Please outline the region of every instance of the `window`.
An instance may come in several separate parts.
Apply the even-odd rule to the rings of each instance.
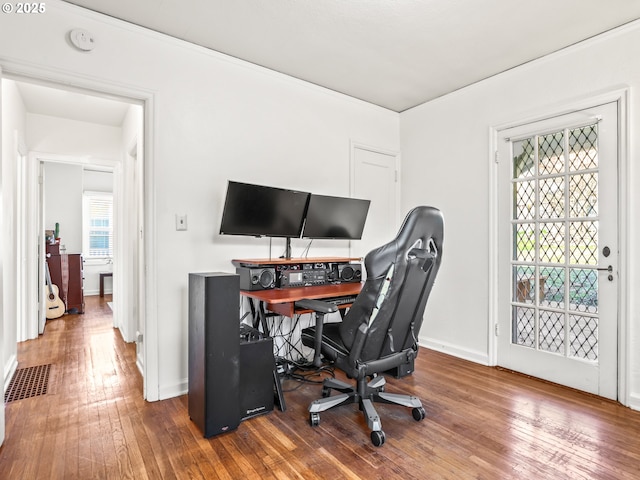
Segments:
[[[109,258],[113,256],[113,195],[110,193],[85,191],[83,198],[83,251],[85,259],[98,258]]]

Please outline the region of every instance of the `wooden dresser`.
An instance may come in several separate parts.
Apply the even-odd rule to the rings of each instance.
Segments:
[[[83,264],[83,259],[81,254],[62,254],[56,253],[57,249],[47,248],[47,261],[49,268],[52,283],[58,286],[60,299],[64,302],[67,313],[84,313]]]

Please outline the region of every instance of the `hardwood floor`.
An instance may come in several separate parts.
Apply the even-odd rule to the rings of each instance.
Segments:
[[[123,343],[117,330],[111,328],[111,314],[104,297],[87,297],[87,313],[49,321],[42,337],[18,345],[19,367],[52,363],[48,394],[6,404],[6,439],[0,451],[0,479],[169,479],[173,478],[240,479],[381,479],[404,478],[427,479],[638,479],[640,460],[640,414],[616,403],[509,372],[489,368],[423,349],[418,357],[415,374],[403,379],[388,378],[388,392],[409,392],[420,397],[427,412],[426,420],[415,423],[408,409],[385,405],[377,406],[388,441],[378,449],[371,444],[365,422],[355,405],[323,413],[320,426],[313,428],[308,425],[307,405],[320,395],[320,386],[285,381],[287,412],[276,411],[242,422],[238,430],[206,440],[188,417],[187,396],[151,403],[142,400],[142,380],[135,366],[135,345]]]

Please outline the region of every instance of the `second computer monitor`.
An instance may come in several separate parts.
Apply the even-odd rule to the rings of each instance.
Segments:
[[[369,200],[311,194],[304,228],[302,236],[306,238],[317,239],[361,239],[370,204]]]

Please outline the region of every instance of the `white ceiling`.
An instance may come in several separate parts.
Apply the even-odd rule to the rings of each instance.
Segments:
[[[125,102],[114,100],[92,95],[20,81],[15,81],[27,112],[31,113],[59,117],[80,121],[117,127],[121,127],[123,123],[130,104]]]
[[[640,1],[636,0],[201,0],[66,0],[71,3],[194,43],[399,112],[640,18]]]

